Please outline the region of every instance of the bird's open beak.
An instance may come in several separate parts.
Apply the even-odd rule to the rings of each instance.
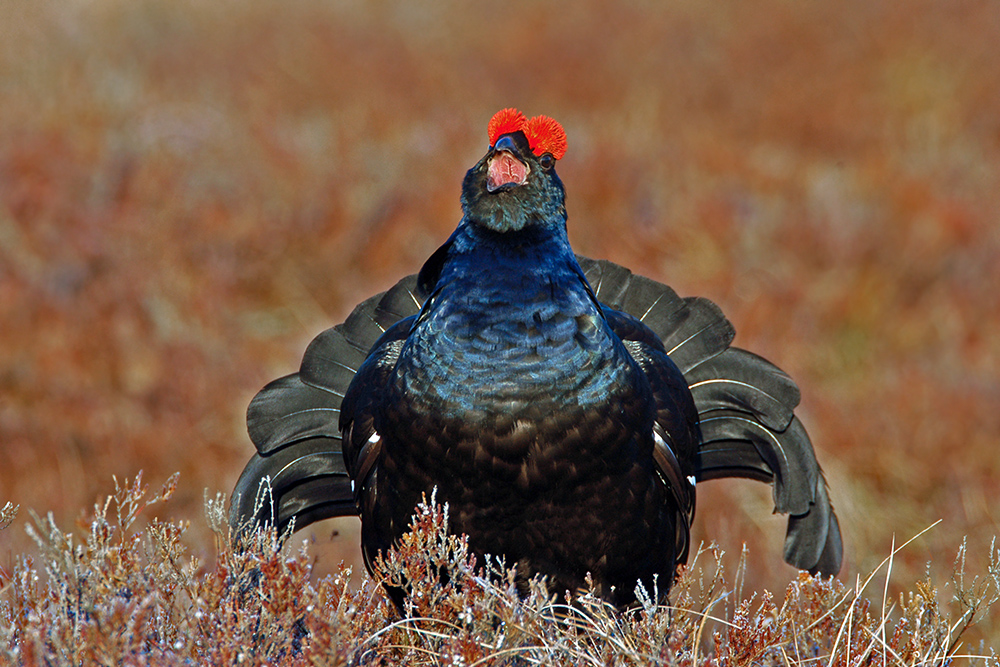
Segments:
[[[522,185],[526,182],[529,171],[529,167],[516,156],[517,150],[512,139],[508,136],[502,136],[493,147],[494,153],[488,164],[487,185],[487,191],[492,192],[502,189],[507,189]]]

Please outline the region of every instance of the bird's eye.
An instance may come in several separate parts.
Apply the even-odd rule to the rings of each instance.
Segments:
[[[539,159],[539,163],[542,168],[546,170],[551,169],[554,165],[556,161],[554,157],[551,153],[544,153]]]

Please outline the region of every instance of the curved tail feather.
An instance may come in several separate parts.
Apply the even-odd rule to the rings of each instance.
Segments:
[[[344,466],[339,439],[323,438],[309,438],[277,450],[268,455],[255,454],[248,463],[235,486],[230,507],[230,523],[238,535],[258,525],[271,525],[281,533],[293,521],[298,528],[327,518],[355,514],[355,504],[351,481]]]
[[[302,380],[298,372],[275,380],[264,387],[251,401],[247,414],[248,433],[259,454],[265,456],[277,450],[309,437],[325,437],[340,440],[340,432],[338,426],[341,396],[306,384]]]
[[[739,348],[729,348],[720,354],[696,366],[684,374],[701,413],[727,409],[751,414],[769,428],[775,430],[784,430],[791,421],[800,397],[798,388],[789,376],[765,359]]]
[[[772,483],[776,512],[789,514],[784,553],[785,561],[799,568],[831,576],[839,571],[843,550],[839,528],[809,436],[793,412],[800,399],[799,389],[788,375],[766,360],[745,350],[729,346],[736,332],[715,304],[704,298],[681,298],[670,288],[610,262],[577,257],[600,302],[640,319],[662,340],[669,355],[684,374],[698,411],[702,440],[694,465],[698,481],[724,477],[743,477]]]
[[[579,256],[578,260],[598,300],[605,305],[635,317],[658,335],[670,357],[685,375],[692,367],[724,351],[735,336],[735,330],[716,304],[704,298],[681,298],[669,287],[645,277],[633,274],[627,269],[606,260],[594,260]]]
[[[801,569],[830,576],[837,573],[841,566],[843,547],[839,523],[829,500],[825,481],[820,476],[815,487],[815,499],[808,513],[790,516],[784,548],[784,559],[790,564]]]
[[[297,529],[324,519],[357,513],[354,491],[344,460],[339,424],[341,401],[358,368],[379,336],[393,324],[419,311],[423,298],[417,296],[415,276],[408,276],[386,292],[375,295],[357,306],[345,322],[321,333],[308,346],[299,372],[274,380],[263,388],[250,403],[247,414],[248,433],[257,450],[238,480],[231,500],[230,523],[238,533],[255,525],[272,525],[282,533],[293,520]]]

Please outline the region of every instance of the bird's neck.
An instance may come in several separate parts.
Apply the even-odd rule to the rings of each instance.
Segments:
[[[448,260],[442,268],[439,285],[444,285],[453,281],[481,284],[494,281],[537,282],[556,279],[578,284],[582,275],[567,237],[564,223],[528,227],[517,231],[497,232],[477,223],[466,220],[459,227],[453,236]]]
[[[554,388],[571,386],[578,392],[571,399],[579,403],[592,393],[596,397],[601,391],[583,391],[592,384],[597,390],[616,380],[616,364],[629,355],[613,336],[567,241],[564,230],[554,229],[499,233],[460,227],[451,240],[451,248],[435,288],[402,352],[400,363],[408,369],[407,380],[425,384],[448,405],[487,410],[527,397],[551,402],[563,400]]]

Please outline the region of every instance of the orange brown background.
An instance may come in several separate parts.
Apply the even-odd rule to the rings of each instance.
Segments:
[[[804,397],[800,411],[827,473],[847,545],[844,581],[869,573],[897,545],[938,520],[944,521],[895,557],[891,587],[920,579],[929,560],[935,584],[946,584],[958,546],[968,535],[970,572],[981,573],[1000,519],[1000,27],[995,1],[691,2],[464,3],[142,0],[14,0],[0,24],[0,500],[22,504],[18,524],[0,534],[0,567],[33,548],[22,527],[27,509],[50,511],[65,528],[119,479],[144,471],[154,485],[180,470],[179,492],[161,513],[191,519],[191,550],[210,559],[213,548],[202,516],[203,492],[229,491],[252,450],[243,425],[245,406],[264,382],[294,370],[309,339],[345,316],[354,304],[415,270],[457,224],[460,178],[486,149],[485,123],[504,105],[557,118],[567,129],[570,149],[558,168],[568,191],[571,239],[580,254],[607,258],[673,286],[682,295],[704,295],[719,303],[738,328],[736,344],[769,357],[799,381]],[[768,488],[749,482],[713,482],[699,488],[695,541],[718,541],[733,560],[746,542],[750,559],[747,587],[780,592],[794,573],[779,559],[784,520],[772,515]],[[356,521],[312,529],[323,563],[357,559]]]

